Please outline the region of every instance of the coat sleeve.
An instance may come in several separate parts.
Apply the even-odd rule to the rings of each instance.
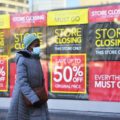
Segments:
[[[21,57],[18,62],[17,65],[17,81],[20,86],[20,88],[21,92],[25,95],[23,96],[26,96],[32,104],[38,101],[39,101],[39,99],[35,92],[33,91],[28,82],[28,80],[27,67],[24,62],[24,58],[22,57]]]

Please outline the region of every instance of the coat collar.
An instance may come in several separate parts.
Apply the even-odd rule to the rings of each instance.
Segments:
[[[38,55],[33,54],[29,51],[26,49],[24,49],[18,52],[17,53],[21,54],[25,57],[29,58],[32,57],[38,59],[40,59],[40,56]]]

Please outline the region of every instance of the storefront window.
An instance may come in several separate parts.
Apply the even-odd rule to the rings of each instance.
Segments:
[[[16,52],[24,48],[22,39],[26,35],[30,33],[37,35],[41,42],[41,57],[44,73],[45,71],[46,88],[50,95],[50,99],[66,99],[94,101],[105,101],[120,102],[119,88],[120,89],[120,73],[119,69],[120,61],[120,19],[120,1],[102,0],[97,1],[93,0],[87,0],[87,2],[84,0],[43,0],[13,0],[11,1],[3,1],[0,5],[1,9],[0,10],[0,61],[0,97],[11,97],[15,82],[16,77],[16,73],[15,56]]]

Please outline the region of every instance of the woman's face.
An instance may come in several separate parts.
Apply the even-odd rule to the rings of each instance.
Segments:
[[[38,39],[34,41],[33,41],[29,47],[28,48],[28,49],[30,52],[33,51],[34,46],[35,47],[40,47],[40,40]]]
[[[32,42],[30,46],[30,47],[34,48],[35,47],[39,47],[40,45],[40,41],[38,40],[36,40]]]

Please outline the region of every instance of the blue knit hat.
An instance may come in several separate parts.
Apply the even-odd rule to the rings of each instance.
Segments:
[[[34,40],[38,39],[35,35],[31,34],[26,35],[23,39],[23,43],[25,47],[25,48],[29,48],[28,47]]]

